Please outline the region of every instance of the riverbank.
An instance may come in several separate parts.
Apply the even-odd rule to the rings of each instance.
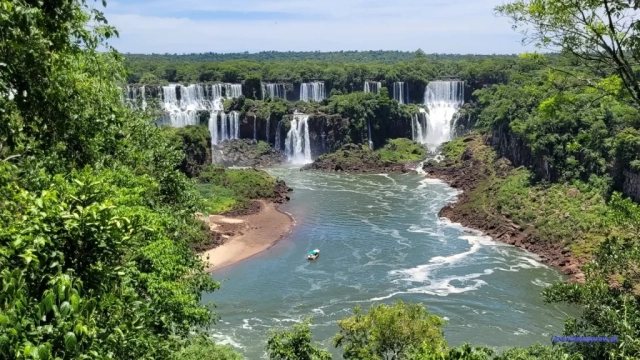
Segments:
[[[439,179],[462,191],[455,202],[442,208],[438,215],[467,227],[479,230],[495,239],[527,250],[539,256],[544,263],[555,268],[569,277],[569,282],[584,282],[582,266],[589,259],[591,250],[604,236],[607,229],[596,225],[592,228],[580,228],[592,214],[597,214],[602,204],[593,200],[592,194],[586,193],[565,184],[547,188],[538,188],[528,184],[528,172],[521,168],[515,169],[506,159],[497,157],[491,148],[485,145],[483,137],[475,135],[459,140],[444,148],[445,160],[439,163],[434,161],[426,163],[423,168],[428,177]]]
[[[207,271],[211,272],[232,265],[256,255],[268,249],[281,239],[290,233],[295,222],[292,216],[279,210],[276,203],[259,200],[253,203],[253,211],[246,215],[232,216],[212,215],[204,218],[212,231],[220,234],[224,239],[222,245],[200,253],[207,266]]]

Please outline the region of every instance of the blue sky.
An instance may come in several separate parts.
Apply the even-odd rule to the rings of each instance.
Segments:
[[[420,48],[429,53],[448,53],[509,54],[533,50],[520,45],[521,35],[513,31],[507,19],[495,16],[493,8],[506,0],[326,0],[322,1],[292,0],[108,0],[105,12],[109,21],[120,30],[120,38],[111,42],[121,52],[144,53],[253,52],[273,50],[280,51],[396,50],[413,51]]]

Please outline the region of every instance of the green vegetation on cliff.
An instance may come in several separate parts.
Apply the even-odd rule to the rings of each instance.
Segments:
[[[302,168],[306,170],[310,169],[329,171],[362,172],[406,172],[407,170],[403,164],[409,162],[416,162],[424,159],[426,155],[426,151],[423,146],[408,139],[401,138],[389,140],[383,148],[373,151],[365,145],[348,144],[343,146],[335,152],[322,155],[315,159],[313,163],[307,165]]]
[[[425,159],[427,154],[426,150],[424,146],[406,138],[400,138],[396,139],[389,139],[385,146],[375,151],[383,161],[388,161],[400,163],[413,162],[417,162]]]

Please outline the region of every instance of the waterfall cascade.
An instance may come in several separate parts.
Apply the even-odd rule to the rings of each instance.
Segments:
[[[239,139],[239,112],[233,111],[228,114],[221,111],[218,112],[220,119],[220,130],[218,133],[219,135],[215,140],[212,131],[212,143],[217,144],[225,140]],[[211,125],[210,123],[210,129],[217,129],[217,124]],[[215,118],[214,121],[218,121]]]
[[[295,113],[291,122],[291,127],[285,139],[285,152],[290,162],[294,164],[304,164],[312,162],[311,155],[308,121],[309,115],[303,114]]]
[[[325,86],[324,82],[313,82],[309,83],[302,83],[300,89],[300,100],[307,102],[312,101],[319,102],[326,98]]]
[[[372,134],[371,130],[370,121],[368,118],[366,122],[367,123],[368,135],[368,142],[370,150],[374,150],[374,144],[372,138]]]
[[[267,97],[274,98],[281,98],[286,100],[286,91],[285,84],[263,83],[261,83],[262,98],[264,101]]]
[[[135,109],[140,109],[145,110],[147,105],[146,100],[146,89],[144,85],[139,87],[131,86],[126,86],[125,97],[125,101],[130,108]]]
[[[213,129],[218,127],[217,122],[218,116],[223,110],[223,100],[238,97],[242,94],[242,86],[239,84],[223,84],[219,83],[210,85],[193,84],[186,86],[175,84],[171,84],[162,87],[162,109],[166,112],[161,122],[174,127],[183,127],[189,125],[198,125],[198,111],[210,111],[209,126],[212,132],[212,139],[216,138],[213,134]],[[222,138],[224,132],[219,132]]]
[[[275,138],[275,142],[274,146],[276,148],[274,149],[281,150],[281,123],[280,119],[277,123],[276,130]]]
[[[416,137],[414,140],[427,145],[430,151],[434,151],[441,144],[451,140],[452,133],[458,116],[458,111],[464,102],[464,81],[432,81],[426,86],[424,97],[424,102],[428,109],[425,126],[418,130],[418,126],[422,126],[419,121],[416,124]]]
[[[393,98],[401,104],[405,104],[409,102],[408,97],[408,83],[402,82],[394,82],[393,87]]]
[[[412,136],[413,140],[419,143],[424,144],[426,143],[427,127],[427,113],[424,109],[420,108],[418,113],[412,114]]]
[[[270,117],[267,117],[266,122],[266,141],[269,145],[270,143],[270,136],[269,138],[270,132]]]
[[[381,82],[377,82],[365,81],[364,86],[364,92],[367,93],[379,93],[380,90],[382,86],[381,87]]]

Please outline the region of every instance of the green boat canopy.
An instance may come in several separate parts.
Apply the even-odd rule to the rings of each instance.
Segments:
[[[309,251],[309,255],[314,255],[318,253],[320,251],[316,250],[311,250],[313,251]]]

